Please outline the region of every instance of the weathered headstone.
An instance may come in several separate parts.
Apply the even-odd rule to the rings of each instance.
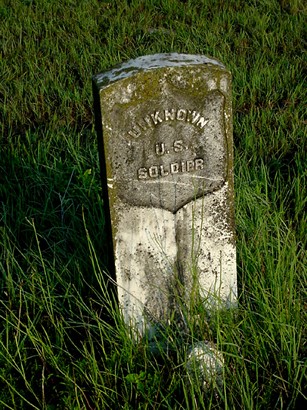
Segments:
[[[158,323],[168,321],[178,302],[178,297],[186,307],[196,295],[210,305],[218,303],[229,305],[235,302],[237,292],[234,217],[232,117],[231,96],[231,75],[219,61],[199,55],[188,55],[172,53],[143,56],[94,77],[93,84],[96,109],[96,121],[99,140],[103,176],[111,220],[116,278],[119,299],[126,322],[135,325],[141,333]]]

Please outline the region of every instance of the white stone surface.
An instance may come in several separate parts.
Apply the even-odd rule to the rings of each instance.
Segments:
[[[191,202],[183,207],[175,214],[163,209],[154,208],[121,206],[118,210],[118,218],[117,233],[115,239],[115,258],[119,299],[126,322],[137,328],[140,334],[152,328],[150,323],[167,322],[172,314],[171,310],[174,302],[176,285],[184,290],[182,295],[188,310],[193,298],[197,297],[209,306],[217,305],[232,306],[236,301],[237,293],[236,270],[236,252],[234,242],[233,233],[227,221],[227,183],[223,188],[204,197]],[[178,264],[179,263],[180,274],[178,274]]]
[[[177,254],[177,248],[175,240],[175,232],[174,215],[170,212],[163,209],[139,207],[122,207],[118,212],[118,225],[115,240],[115,265],[117,274],[118,294],[125,320],[138,330],[141,335],[145,329],[150,330],[151,324],[160,321],[167,321],[169,315],[170,295]]]
[[[180,209],[176,215],[176,236],[178,247],[178,260],[182,261],[181,265],[183,280],[186,291],[186,303],[188,304],[191,297],[196,291],[203,300],[209,304],[223,304],[229,307],[236,302],[237,296],[236,255],[233,227],[229,222],[230,214],[228,195],[228,184],[226,183],[221,189],[189,203]]]

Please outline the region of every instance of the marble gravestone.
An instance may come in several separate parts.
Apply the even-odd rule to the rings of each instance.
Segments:
[[[155,328],[155,324],[167,322],[172,316],[178,302],[188,310],[191,301],[196,297],[208,306],[219,304],[229,306],[236,302],[237,290],[234,214],[233,158],[231,87],[231,75],[219,61],[200,55],[189,55],[173,53],[143,56],[127,62],[107,72],[94,76],[93,83],[95,105],[96,125],[99,141],[103,181],[111,224],[116,280],[119,300],[125,320],[141,333]]]

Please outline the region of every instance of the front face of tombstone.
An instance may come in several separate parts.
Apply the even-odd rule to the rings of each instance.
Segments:
[[[212,67],[187,65],[175,67],[164,67],[154,70],[142,71],[131,77],[126,78],[101,91],[101,102],[104,131],[104,140],[105,154],[109,160],[108,175],[114,185],[117,197],[127,204],[165,209],[174,213],[185,204],[202,195],[220,188],[227,178],[228,156],[225,115],[227,87],[229,83],[229,73],[217,66]]]
[[[223,216],[232,227],[233,209],[232,140],[232,123],[230,85],[231,80],[229,72],[218,62],[202,56],[191,56],[176,54],[147,56],[129,62],[116,69],[96,77],[94,83],[99,100],[103,138],[103,153],[106,165],[105,171],[107,180],[113,237],[116,259],[121,258],[119,251],[123,221],[128,224],[128,213],[133,209],[139,208],[140,212],[146,208],[146,219],[151,211],[154,216],[149,225],[162,223],[155,217],[159,211],[171,213],[166,219],[173,220],[165,231],[174,236],[170,241],[176,242],[175,214],[184,206],[198,199],[227,187],[226,202],[228,202]],[[131,228],[130,238],[142,242],[138,233]],[[175,263],[176,251],[169,251]],[[169,286],[158,282],[158,286]],[[123,263],[117,263],[118,268]]]

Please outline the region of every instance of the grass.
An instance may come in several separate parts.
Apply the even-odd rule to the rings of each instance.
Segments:
[[[306,91],[303,85],[306,44],[306,6],[299,0],[222,1],[168,0],[84,1],[2,0],[0,4],[1,61],[0,104],[1,127],[0,188],[1,207],[0,262],[1,275],[0,288],[0,407],[4,409],[161,409],[201,409],[205,408],[248,409],[292,409],[301,407],[306,399],[306,150]],[[195,314],[189,319],[189,331],[180,334],[174,323],[164,329],[169,348],[153,356],[145,339],[133,342],[117,308],[113,290],[105,270],[108,265],[108,247],[110,240],[106,235],[93,112],[91,76],[120,62],[144,54],[170,51],[205,54],[222,60],[233,74],[237,251],[240,296],[238,310],[207,313],[202,304],[195,306]],[[222,387],[213,386],[203,393],[200,382],[189,383],[183,364],[190,344],[195,340],[212,340],[223,353],[226,364]]]

